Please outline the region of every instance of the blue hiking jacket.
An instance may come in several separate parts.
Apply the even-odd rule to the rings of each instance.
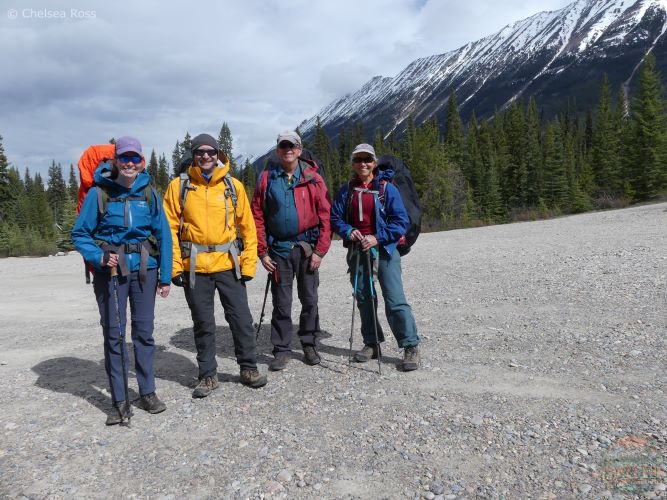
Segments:
[[[97,187],[92,187],[87,194],[71,234],[74,245],[85,261],[91,264],[98,271],[109,271],[108,267],[102,267],[101,262],[103,251],[95,241],[100,240],[112,245],[119,245],[127,243],[140,243],[152,235],[157,239],[159,247],[159,256],[149,256],[147,268],[152,269],[159,267],[159,284],[167,284],[171,283],[172,265],[172,244],[171,233],[163,210],[161,201],[155,192],[151,190],[152,200],[151,204],[142,200],[136,200],[125,202],[108,200],[105,213],[100,215],[98,207]],[[131,188],[127,189],[109,178],[112,166],[108,161],[98,167],[94,175],[95,186],[105,186],[110,198],[123,198],[131,196],[143,196],[146,188],[150,183],[150,177],[145,170],[138,174]],[[127,253],[125,257],[130,272],[138,271],[140,267],[140,253]],[[128,202],[128,207],[127,227],[125,227],[125,206]]]
[[[389,256],[393,255],[399,240],[407,231],[409,227],[409,218],[397,188],[391,182],[394,176],[394,171],[389,169],[383,171],[375,170],[371,189],[379,191],[381,179],[386,181],[384,195],[384,203],[380,202],[378,194],[374,194],[375,224],[375,234],[380,248],[384,249]],[[332,208],[331,217],[332,229],[346,241],[349,241],[349,237],[354,227],[348,223],[348,205],[350,198],[350,181],[342,186],[336,195]]]

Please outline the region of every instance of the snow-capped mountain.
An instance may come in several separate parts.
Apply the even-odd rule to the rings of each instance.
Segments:
[[[362,120],[368,134],[379,128],[386,134],[393,130],[401,131],[411,114],[417,124],[434,115],[442,117],[449,95],[454,89],[462,116],[465,121],[473,110],[480,116],[490,114],[516,100],[534,96],[545,113],[549,114],[563,110],[569,98],[574,98],[580,110],[596,103],[603,74],[607,72],[612,88],[631,85],[638,66],[650,50],[656,55],[658,68],[667,74],[667,0],[578,0],[560,10],[540,13],[509,25],[492,35],[467,44],[457,50],[416,60],[394,77],[374,77],[358,90],[333,102],[299,125],[300,131],[307,137],[313,132],[317,117],[331,138],[335,138],[340,128],[351,122]]]

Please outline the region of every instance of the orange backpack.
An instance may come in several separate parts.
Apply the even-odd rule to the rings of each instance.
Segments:
[[[78,192],[77,213],[79,213],[84,199],[88,190],[94,185],[94,173],[101,162],[114,159],[115,151],[115,144],[90,145],[83,153],[78,163],[80,178],[80,183]]]

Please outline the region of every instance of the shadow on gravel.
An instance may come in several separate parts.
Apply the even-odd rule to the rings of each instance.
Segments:
[[[81,398],[105,413],[112,407],[112,398],[101,390],[108,389],[108,380],[104,366],[104,360],[97,362],[71,357],[63,357],[46,360],[36,365],[31,368],[38,376],[35,386],[57,392],[70,394]],[[140,396],[130,388],[130,398],[134,399]]]
[[[234,347],[231,331],[228,326],[216,326],[216,354],[218,357],[235,360]],[[258,352],[257,359],[258,364],[268,365],[273,358],[272,352],[273,346],[270,340],[270,332],[271,328],[270,324],[263,324],[257,338],[257,348]],[[170,345],[193,353],[197,353],[194,342],[194,334],[192,328],[186,328],[178,331],[170,338]],[[292,348],[293,352],[292,359],[303,361],[302,349],[296,332],[293,337]],[[320,339],[329,338],[333,335],[326,331],[322,331]],[[219,373],[220,382],[224,381],[224,374]],[[238,381],[238,376],[232,380]],[[256,330],[257,325],[254,325]],[[323,349],[323,352],[328,352]]]
[[[104,390],[108,391],[109,384],[104,365],[104,358],[98,362],[72,357],[61,357],[43,361],[31,368],[38,376],[35,386],[56,392],[69,394],[81,398],[105,413],[112,407],[111,397]],[[154,366],[156,379],[162,379],[172,381],[187,387],[194,387],[197,370],[196,365],[186,357],[172,352],[168,352],[164,346],[157,345]],[[134,365],[133,349],[129,349],[130,385],[136,386],[133,369]],[[131,402],[140,397],[139,393],[131,386],[129,392]],[[159,392],[159,381],[156,381],[158,386]]]

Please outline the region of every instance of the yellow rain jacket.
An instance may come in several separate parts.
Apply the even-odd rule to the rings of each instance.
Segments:
[[[183,225],[181,236],[182,240],[202,245],[219,245],[235,240],[237,236],[237,226],[243,243],[243,250],[239,259],[242,276],[254,277],[257,259],[257,236],[251,208],[242,183],[236,179],[232,178],[237,194],[237,206],[235,215],[232,198],[225,195],[226,187],[224,177],[229,171],[229,160],[214,169],[210,181],[206,182],[198,166],[191,166],[188,170],[191,188],[186,195],[183,212]],[[173,277],[190,270],[190,257],[182,257],[179,239],[179,229],[181,216],[180,201],[180,178],[177,177],[170,182],[163,199],[164,210],[171,230],[173,245]],[[200,252],[196,257],[196,273],[212,273],[230,270],[235,268],[232,256],[227,252]],[[227,208],[227,224],[225,227],[225,204]]]

